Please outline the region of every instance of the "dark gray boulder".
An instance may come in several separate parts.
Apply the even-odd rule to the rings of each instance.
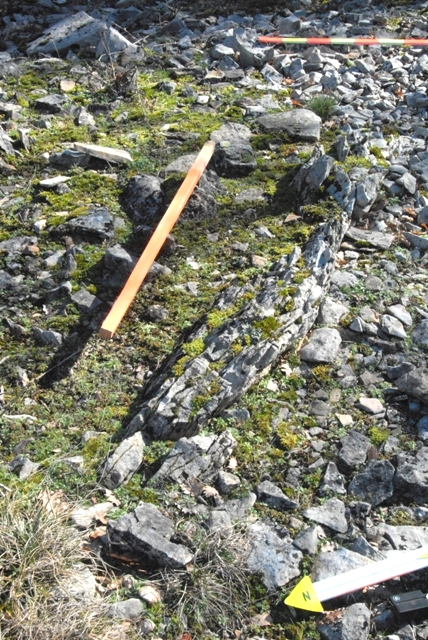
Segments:
[[[230,178],[242,177],[248,175],[257,167],[255,156],[252,147],[247,143],[227,142],[216,145],[213,161],[215,167],[218,174]]]
[[[107,207],[92,207],[87,216],[80,216],[70,220],[66,224],[62,225],[56,229],[56,234],[68,233],[76,240],[80,239],[95,242],[100,242],[104,240],[111,239],[114,235],[114,219]]]
[[[294,509],[298,506],[296,502],[288,498],[279,487],[267,480],[265,480],[257,485],[256,490],[258,501],[266,504],[274,509],[281,511],[284,510]]]
[[[428,499],[428,447],[421,447],[415,454],[411,453],[399,453],[397,456],[397,464],[396,473],[394,479],[394,492],[397,499],[400,500],[406,499],[421,504],[425,504]]]
[[[154,225],[162,218],[164,203],[164,195],[162,187],[162,182],[158,177],[147,175],[136,175],[131,178],[126,187],[121,197],[121,205],[123,209],[135,224]]]
[[[395,470],[392,464],[387,460],[379,460],[369,463],[365,469],[355,475],[348,487],[348,492],[361,500],[368,502],[373,506],[380,505],[394,494],[393,481]]]
[[[368,437],[352,429],[348,434],[341,439],[342,448],[339,454],[338,463],[338,467],[346,473],[349,473],[357,467],[365,462],[368,450],[371,445],[370,441]]]
[[[162,514],[154,505],[147,503],[140,503],[134,511],[120,517],[115,521],[109,520],[107,527],[107,545],[111,550],[131,558],[146,560],[151,566],[177,568],[183,567],[192,560],[192,553],[184,546],[169,541],[174,531],[174,522]]]
[[[423,401],[426,401],[428,397],[428,372],[424,369],[418,368],[408,372],[396,379],[395,384],[399,390],[417,398]]]

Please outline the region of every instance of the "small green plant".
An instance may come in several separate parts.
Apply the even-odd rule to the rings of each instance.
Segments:
[[[276,434],[280,443],[283,448],[287,450],[291,450],[295,448],[299,442],[299,436],[294,432],[291,424],[287,422],[283,422],[278,425],[276,430]]]
[[[368,434],[371,442],[374,446],[379,446],[384,443],[387,439],[389,435],[389,431],[386,429],[381,429],[377,427],[372,427],[368,430]]]
[[[260,331],[263,339],[267,339],[273,336],[280,327],[280,323],[277,319],[272,316],[269,316],[261,320],[254,322],[254,327]]]
[[[308,109],[309,109],[315,113],[324,121],[328,119],[332,115],[333,109],[336,104],[336,101],[334,97],[327,95],[319,95],[311,98],[306,105]]]

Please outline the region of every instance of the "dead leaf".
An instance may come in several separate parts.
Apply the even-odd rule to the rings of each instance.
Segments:
[[[263,613],[255,616],[250,619],[250,624],[253,626],[263,627],[267,626],[271,626],[273,622],[273,620],[269,612],[265,612]]]
[[[116,497],[112,490],[105,488],[104,487],[104,492],[107,500],[115,506],[119,507],[121,504],[120,500]]]
[[[228,463],[227,468],[231,470],[235,470],[236,469],[238,465],[237,460],[235,457],[231,457]]]
[[[41,503],[48,513],[57,514],[63,513],[69,510],[70,506],[67,500],[63,491],[61,490],[51,493],[49,489],[45,489],[39,496]]]
[[[92,539],[95,539],[106,534],[106,526],[99,526],[91,532],[89,536],[91,540]]]
[[[297,221],[298,220],[302,217],[295,214],[288,214],[284,221],[284,223],[288,223]]]

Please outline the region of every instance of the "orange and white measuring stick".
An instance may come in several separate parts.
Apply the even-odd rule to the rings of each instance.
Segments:
[[[292,44],[315,45],[351,45],[368,46],[372,45],[387,46],[408,46],[421,47],[428,46],[428,39],[421,39],[409,38],[405,39],[383,38],[358,38],[324,37],[287,37],[265,36],[261,36],[257,39],[260,43],[271,44]]]
[[[428,546],[416,550],[400,552],[397,558],[391,557],[378,562],[374,562],[359,568],[312,583],[310,576],[305,576],[291,592],[284,602],[290,606],[314,612],[323,612],[322,602],[373,585],[428,567]]]
[[[164,243],[168,235],[174,226],[210,160],[214,152],[215,142],[210,140],[202,148],[195,161],[156,229],[123,288],[102,325],[99,334],[105,338],[111,338],[136,295],[143,281]]]

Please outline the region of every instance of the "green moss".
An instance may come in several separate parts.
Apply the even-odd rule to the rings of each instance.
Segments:
[[[206,323],[209,329],[212,330],[223,324],[227,319],[235,314],[237,310],[236,306],[231,306],[226,309],[220,310],[216,309],[208,313]]]
[[[300,438],[294,431],[295,427],[291,423],[287,422],[283,422],[278,425],[276,431],[276,435],[278,439],[281,446],[286,450],[291,450],[295,448],[299,442]]]
[[[281,326],[280,322],[273,316],[269,316],[261,320],[254,322],[254,327],[261,332],[262,339],[267,339],[274,336],[274,335],[278,330]]]
[[[297,287],[295,286],[290,285],[279,290],[279,294],[283,297],[294,296],[297,290]]]
[[[377,427],[371,427],[368,431],[368,435],[372,444],[375,446],[379,446],[385,442],[389,436],[389,431],[386,429],[381,429]]]
[[[306,269],[297,273],[292,276],[292,280],[297,284],[301,283],[307,278],[311,275],[311,271],[307,269]]]
[[[182,345],[182,349],[190,358],[194,358],[200,355],[204,351],[205,347],[204,340],[201,338],[197,338],[189,343],[185,343]]]
[[[313,368],[312,371],[315,376],[319,381],[323,382],[327,382],[332,379],[331,378],[332,372],[332,368],[328,365],[318,365]]]

